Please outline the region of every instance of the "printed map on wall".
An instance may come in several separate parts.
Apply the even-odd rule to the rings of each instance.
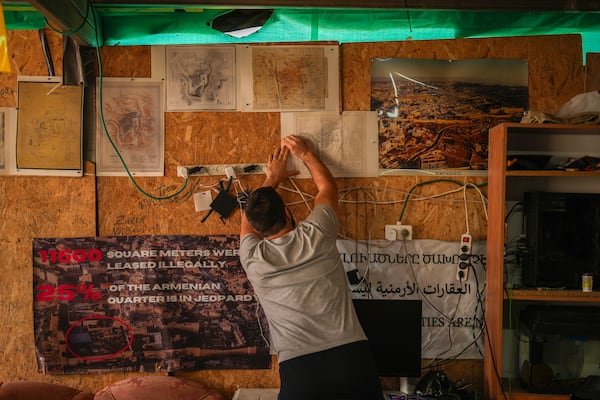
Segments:
[[[82,128],[83,86],[63,86],[59,78],[51,77],[48,82],[42,81],[27,81],[24,76],[18,83],[18,113],[16,147],[16,168],[21,169],[51,170],[62,171],[73,171],[80,172],[82,168]]]
[[[182,370],[220,369],[270,369],[271,358],[267,344],[268,327],[244,272],[239,263],[239,236],[132,236],[128,237],[106,237],[33,239],[33,271],[35,346],[40,372],[51,374],[70,374],[116,372],[164,372]]]
[[[161,81],[149,79],[102,78],[99,82],[97,110],[97,119],[96,174],[106,176],[123,176],[127,175],[124,164],[132,175],[145,176],[164,176],[164,122],[163,99],[163,85]]]
[[[371,59],[371,110],[377,111],[379,127],[379,168],[389,170],[427,170],[432,172],[446,170],[487,170],[487,154],[488,132],[491,127],[503,122],[519,122],[528,107],[528,65],[526,60],[493,59],[446,60],[402,59]]]
[[[238,111],[339,111],[339,46],[305,45],[249,46],[237,46],[237,65],[239,69]]]
[[[201,110],[232,109],[236,108],[235,46],[167,46],[166,52],[167,82],[167,111],[188,110]]]

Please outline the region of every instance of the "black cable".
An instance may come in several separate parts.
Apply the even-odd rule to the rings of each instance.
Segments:
[[[507,213],[504,221],[507,222],[512,213],[513,213],[518,206],[524,206],[524,203],[520,201],[512,205],[512,206]]]
[[[502,378],[497,368],[496,360],[493,347],[489,335],[489,331],[487,327],[487,323],[484,316],[484,323],[485,337],[487,338],[488,346],[492,363],[496,378],[504,399],[508,400],[507,395],[504,389],[502,382]]]
[[[38,31],[43,53],[46,63],[48,72],[48,76],[55,76],[55,71],[52,58],[50,49],[48,43],[47,38],[43,29],[38,30]]]
[[[487,325],[486,316],[487,310],[484,309],[482,324],[482,332],[485,331],[485,338],[487,339],[489,351],[489,355],[492,361],[492,365],[495,373],[496,378],[502,393],[504,399],[507,400],[507,396],[502,383],[502,378],[497,368],[496,360],[493,347],[490,339],[489,332]],[[479,282],[476,272],[474,275],[477,282]],[[480,292],[477,290],[478,297],[483,301],[480,296]]]
[[[461,355],[467,351],[471,346],[476,345],[479,351],[482,356],[481,350],[478,345],[478,339],[482,336],[483,332],[483,321],[481,321],[481,329],[478,330],[478,335],[474,336],[472,341],[466,345],[457,353],[452,356],[436,362],[431,366],[438,368],[451,362],[456,360]],[[479,289],[479,281],[476,274],[474,267],[473,269],[476,282],[476,289],[477,303],[478,305],[483,305],[483,300],[480,294],[484,291]],[[476,309],[474,313],[476,317]],[[482,311],[485,308],[482,306]],[[475,325],[472,326],[475,328]],[[475,329],[472,330],[475,332]]]

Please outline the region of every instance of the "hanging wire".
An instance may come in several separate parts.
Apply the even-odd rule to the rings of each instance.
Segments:
[[[103,131],[112,148],[113,148],[118,158],[125,170],[130,180],[137,190],[144,195],[154,200],[167,200],[175,197],[184,191],[188,183],[188,177],[185,178],[181,187],[173,193],[165,196],[155,196],[147,192],[141,188],[134,178],[116,145],[114,143],[107,129],[103,111],[103,71],[101,55],[99,46],[97,46],[96,50],[99,72],[99,86],[98,90],[99,96],[99,113]],[[94,27],[96,38],[96,42],[99,43],[98,31],[97,26],[96,13],[93,12]],[[92,7],[89,2],[88,0],[88,6]]]

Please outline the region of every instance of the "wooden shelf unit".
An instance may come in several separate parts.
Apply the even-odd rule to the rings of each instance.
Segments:
[[[550,182],[567,182],[586,191],[593,187],[600,191],[600,171],[565,171],[559,170],[519,171],[507,170],[507,159],[510,154],[541,154],[580,157],[584,155],[598,156],[600,151],[600,125],[523,124],[515,123],[504,123],[490,129],[488,155],[488,209],[486,295],[486,332],[484,366],[484,399],[489,400],[511,399],[516,400],[547,400],[551,399],[568,400],[570,395],[529,393],[520,387],[514,378],[509,385],[507,380],[501,378],[503,367],[503,322],[506,311],[505,306],[509,301],[538,302],[552,302],[574,304],[600,305],[600,292],[585,293],[575,290],[510,290],[504,288],[504,247],[506,236],[506,222],[507,180],[522,184],[510,184],[511,196],[517,195],[541,182],[543,188]],[[585,154],[593,151],[597,154]]]
[[[507,295],[505,290],[504,298],[507,299],[529,301],[549,301],[572,302],[600,302],[600,292],[585,292],[574,290],[546,290],[524,289],[513,289],[508,291]]]

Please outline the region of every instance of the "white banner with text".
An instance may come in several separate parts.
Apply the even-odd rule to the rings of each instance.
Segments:
[[[422,357],[428,359],[483,359],[484,302],[486,277],[485,272],[486,265],[485,242],[472,242],[471,256],[460,258],[460,242],[431,240],[389,241],[358,242],[349,240],[338,240],[337,245],[352,288],[353,298],[394,299],[422,299]],[[466,261],[463,278],[459,279],[459,264]]]

